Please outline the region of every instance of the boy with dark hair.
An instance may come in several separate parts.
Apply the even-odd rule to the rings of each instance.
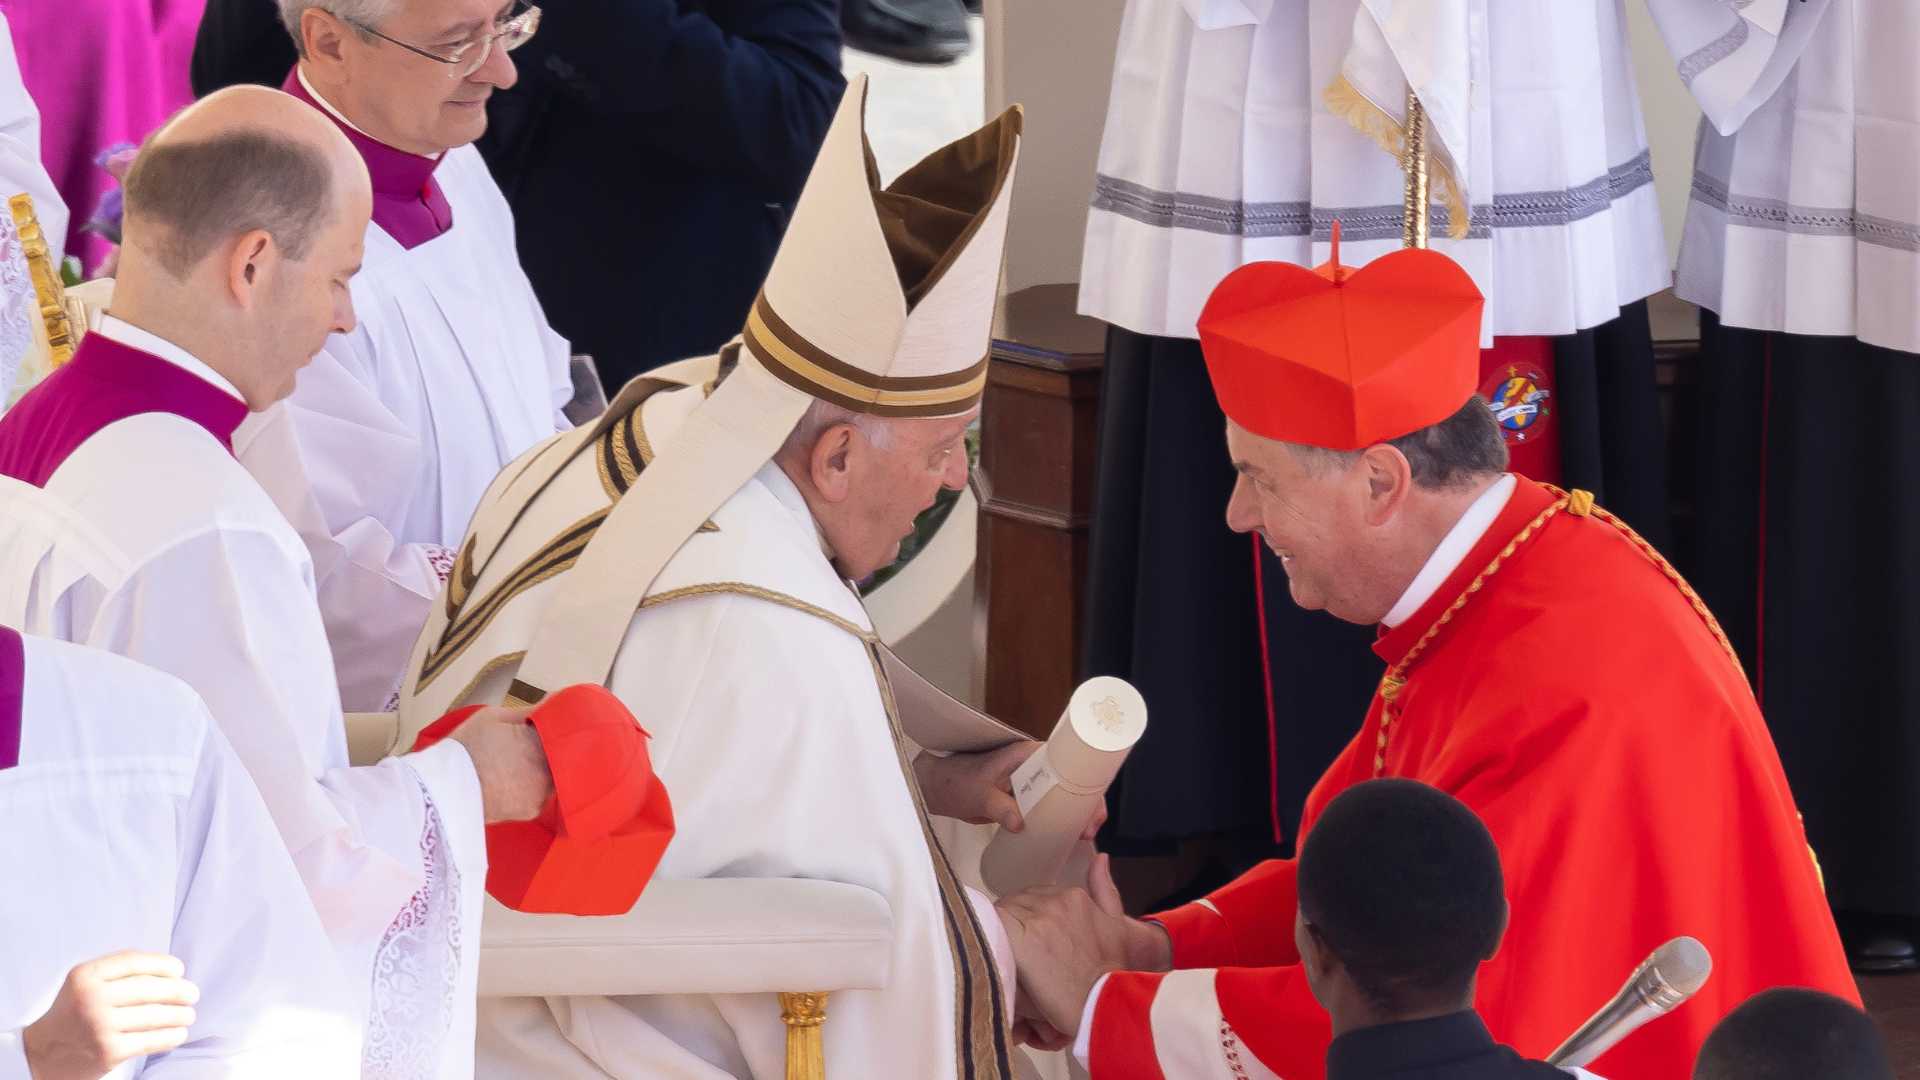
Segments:
[[[1330,1013],[1334,1038],[1327,1055],[1327,1080],[1428,1079],[1440,1080],[1565,1079],[1570,1071],[1527,1059],[1495,1041],[1473,1007],[1477,967],[1496,953],[1509,919],[1499,855],[1491,835],[1469,808],[1446,793],[1412,780],[1384,779],[1358,784],[1333,800],[1307,837],[1298,859],[1298,910],[1294,934],[1313,995]]]
[[[1695,1064],[1692,1080],[1798,1080],[1817,1076],[1829,1080],[1895,1080],[1884,1040],[1870,1017],[1844,999],[1814,990],[1784,987],[1759,992],[1720,1021],[1704,1043]]]

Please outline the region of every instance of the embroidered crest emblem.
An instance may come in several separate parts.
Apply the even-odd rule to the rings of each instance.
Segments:
[[[1115,732],[1120,730],[1125,721],[1125,711],[1120,702],[1110,695],[1094,703],[1090,710],[1101,727],[1110,732]]]
[[[1489,378],[1481,390],[1508,444],[1523,443],[1541,438],[1551,413],[1552,388],[1546,375],[1539,369],[1530,365],[1510,364]]]

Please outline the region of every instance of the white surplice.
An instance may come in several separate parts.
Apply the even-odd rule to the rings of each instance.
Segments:
[[[1920,90],[1920,4],[1905,0],[1757,0],[1749,5],[1715,0],[1649,0],[1682,74],[1704,109],[1677,275],[1677,295],[1717,313],[1726,326],[1812,335],[1852,336],[1873,345],[1920,354]]]
[[[23,85],[5,13],[0,11],[0,202],[21,192],[30,196],[55,268],[60,266],[68,225],[68,212],[41,159],[39,110]],[[9,404],[25,358],[33,347],[33,329],[29,320],[39,318],[36,295],[10,213],[0,225],[0,412]]]
[[[1080,311],[1139,333],[1192,339],[1198,311],[1217,282],[1239,265],[1263,259],[1315,265],[1328,258],[1331,223],[1342,222],[1342,261],[1355,267],[1401,246],[1402,174],[1396,159],[1327,108],[1321,96],[1352,56],[1359,0],[1127,0],[1083,256]],[[1466,134],[1470,227],[1466,239],[1450,239],[1437,191],[1432,246],[1462,263],[1488,298],[1482,335],[1566,334],[1616,318],[1622,305],[1659,291],[1671,280],[1620,0],[1459,0],[1474,85],[1448,104],[1466,103],[1466,115],[1450,126]]]
[[[858,884],[882,894],[891,909],[894,937],[891,984],[884,990],[835,992],[824,1037],[829,1076],[933,1079],[956,1074],[956,969],[922,816],[903,770],[867,640],[872,627],[857,597],[832,567],[804,499],[771,463],[734,495],[667,565],[627,630],[608,683],[649,729],[654,770],[673,798],[676,831],[655,878],[804,877]],[[760,995],[485,999],[480,1004],[479,1077],[783,1077],[786,1033],[775,994]],[[608,500],[605,456],[596,449],[572,460],[527,512],[464,595],[473,611],[487,613],[443,667],[431,649],[416,659],[436,675],[423,687],[408,685],[425,714],[465,702],[500,701],[515,674],[526,628],[563,577],[528,578],[511,572]],[[670,442],[699,390],[657,393],[646,402],[631,443],[643,461]],[[990,904],[969,898],[989,940],[1001,930]],[[1003,990],[1010,994],[1014,973],[998,939],[992,944]]]
[[[455,741],[365,767],[348,767],[343,719],[306,549],[258,484],[205,428],[172,413],[146,413],[113,422],[75,449],[40,488],[0,476],[0,622],[127,656],[178,677],[200,694],[261,792],[343,965],[358,990],[369,1076],[464,1076],[471,1069],[473,1000],[477,984],[477,937],[486,864],[481,796],[471,762]],[[109,317],[95,333],[150,353],[232,393],[209,367],[167,342]]]
[[[40,111],[24,86],[6,15],[0,10],[0,203],[20,192],[30,195],[55,267],[61,265],[69,223],[69,212],[41,160]]]
[[[9,881],[0,897],[0,1078],[26,1078],[20,1031],[45,1013],[73,966],[128,949],[174,954],[200,991],[187,1043],[170,1053],[124,1063],[109,1077],[277,1077],[328,1080],[352,1075],[360,1060],[361,1033],[353,1003],[359,987],[348,984],[259,794],[199,699],[178,680],[106,653],[24,634],[19,764],[0,770],[0,859]]]
[[[348,712],[388,708],[415,640],[479,498],[501,467],[543,438],[569,426],[560,410],[572,397],[568,345],[549,325],[518,260],[511,211],[477,151],[470,146],[449,151],[433,174],[453,211],[452,228],[408,251],[376,223],[367,228],[363,268],[350,285],[358,327],[329,339],[286,401],[247,420],[235,437],[235,453],[295,527],[311,554],[343,703]]]

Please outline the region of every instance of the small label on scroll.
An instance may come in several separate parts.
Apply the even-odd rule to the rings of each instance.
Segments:
[[[1046,744],[1043,745],[1016,769],[1011,776],[1012,791],[1023,819],[1031,814],[1034,808],[1059,782],[1059,777],[1050,763]]]

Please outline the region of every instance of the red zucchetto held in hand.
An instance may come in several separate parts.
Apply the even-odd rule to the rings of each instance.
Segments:
[[[1340,451],[1356,450],[1399,437],[1449,418],[1476,392],[1479,375],[1479,333],[1483,299],[1468,274],[1448,257],[1426,249],[1398,250],[1357,269],[1339,265],[1339,230],[1335,222],[1331,260],[1313,272],[1286,262],[1255,262],[1233,271],[1215,288],[1198,319],[1198,333],[1214,389],[1225,414],[1247,431],[1270,439]]]
[[[533,821],[496,823],[486,826],[489,864],[486,891],[506,906],[523,912],[610,916],[627,912],[644,890],[675,830],[668,793],[652,770],[645,731],[616,696],[598,685],[575,685],[550,695],[532,709],[528,721],[536,728],[553,777],[555,794]],[[448,714],[423,730],[412,748],[417,752],[441,740],[483,706],[470,706]]]

